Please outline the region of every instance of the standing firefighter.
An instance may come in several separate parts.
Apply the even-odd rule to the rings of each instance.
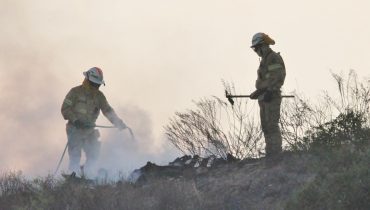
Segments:
[[[266,149],[266,157],[273,157],[282,152],[282,138],[279,126],[280,111],[280,107],[282,99],[280,90],[284,82],[286,74],[285,67],[283,60],[279,53],[274,52],[270,47],[270,45],[274,45],[276,42],[267,35],[263,33],[258,33],[253,36],[251,48],[261,57],[260,64],[257,72],[258,76],[255,86],[257,90],[253,92],[250,96],[251,99],[258,99],[260,110],[260,117],[262,129],[265,139]]]
[[[100,152],[99,131],[95,127],[95,123],[101,110],[111,123],[121,130],[127,128],[124,122],[118,117],[113,109],[108,103],[103,93],[99,89],[100,85],[104,83],[102,70],[96,67],[94,67],[83,73],[85,77],[82,85],[72,88],[66,96],[62,105],[61,111],[64,119],[69,121],[67,122],[66,129],[68,140],[69,168],[70,172],[78,172],[80,167],[81,151],[82,149],[86,155],[86,162],[84,166],[84,172],[88,174],[92,173]]]

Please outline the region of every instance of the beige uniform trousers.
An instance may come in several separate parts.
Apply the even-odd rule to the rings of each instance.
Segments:
[[[67,125],[68,148],[69,160],[69,168],[70,172],[79,172],[80,168],[81,154],[83,149],[86,156],[86,161],[84,165],[84,174],[88,174],[95,171],[96,163],[98,159],[99,155],[100,147],[100,142],[98,141],[99,135],[99,131],[95,129],[78,129],[71,125]]]
[[[260,117],[262,129],[264,135],[266,147],[265,148],[266,156],[273,156],[281,153],[282,149],[282,139],[281,132],[279,127],[280,111],[280,107],[282,99],[278,96],[275,96],[269,103],[259,100],[260,113]]]

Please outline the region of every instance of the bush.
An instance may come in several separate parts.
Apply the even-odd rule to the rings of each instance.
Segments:
[[[312,103],[297,94],[295,99],[284,100],[281,109],[280,127],[282,132],[284,150],[301,151],[307,151],[314,148],[327,147],[336,147],[343,144],[353,143],[357,147],[369,141],[370,113],[370,88],[369,83],[360,83],[354,71],[350,71],[348,77],[332,74],[338,88],[339,98],[326,92],[317,105]],[[264,144],[258,118],[258,112],[251,113],[251,107],[246,100],[236,100],[235,106],[229,106],[225,100],[215,97],[194,102],[197,108],[183,112],[177,112],[165,129],[168,137],[172,144],[185,154],[205,156],[214,155],[226,158],[227,152],[240,159],[251,157],[260,157],[264,150]],[[225,83],[226,91],[234,94],[235,90]]]
[[[22,205],[24,204],[28,204],[34,195],[33,187],[31,183],[26,180],[23,176],[21,172],[7,172],[2,174],[0,178],[0,209],[9,209],[18,204]]]
[[[316,105],[312,105],[306,100],[299,98],[293,101],[286,101],[284,104],[281,119],[281,126],[284,139],[288,145],[288,149],[295,151],[335,148],[345,144],[353,145],[357,148],[369,143],[370,133],[370,87],[369,82],[360,83],[354,71],[350,71],[347,78],[336,74],[332,74],[338,86],[339,98],[326,92],[320,103]]]
[[[354,209],[359,210],[364,209],[369,209],[370,203],[370,150],[368,146],[364,151],[356,152],[344,147],[333,151],[322,153],[314,164],[318,174],[315,180],[308,184],[293,197],[287,204],[287,209],[324,209],[344,209]]]
[[[258,157],[263,149],[261,130],[256,120],[254,120],[255,115],[249,112],[248,103],[237,100],[233,107],[216,96],[209,99],[205,98],[195,103],[196,108],[192,110],[188,110],[184,112],[177,112],[170,122],[165,128],[167,137],[173,145],[185,154],[204,156],[214,155],[226,159],[228,153],[237,158]],[[230,92],[234,92],[232,88],[228,88]]]
[[[311,149],[324,148],[334,148],[338,147],[342,145],[354,145],[358,148],[369,142],[370,130],[364,126],[366,121],[361,113],[356,113],[350,109],[348,112],[339,114],[337,118],[331,121],[318,126],[311,130],[305,138],[304,141],[309,143]]]

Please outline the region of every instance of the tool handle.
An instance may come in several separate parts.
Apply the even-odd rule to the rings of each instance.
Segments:
[[[251,96],[249,95],[226,95],[227,98],[230,98],[228,97],[233,98],[248,98]]]
[[[226,95],[226,98],[250,98],[250,95]],[[287,98],[293,98],[296,96],[292,95],[283,95],[280,97]]]
[[[100,128],[117,128],[114,126],[105,126],[99,125],[95,125],[95,127]]]
[[[101,128],[117,128],[114,126],[107,126],[97,125],[94,127]],[[127,128],[129,131],[132,138],[132,139],[136,140],[136,139],[132,130],[130,127],[127,127]]]

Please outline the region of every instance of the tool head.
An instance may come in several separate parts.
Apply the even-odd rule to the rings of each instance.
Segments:
[[[233,107],[234,104],[234,100],[230,97],[228,97],[228,100]]]
[[[234,101],[231,96],[228,92],[229,91],[225,90],[225,95],[228,100],[232,106],[234,105]]]

